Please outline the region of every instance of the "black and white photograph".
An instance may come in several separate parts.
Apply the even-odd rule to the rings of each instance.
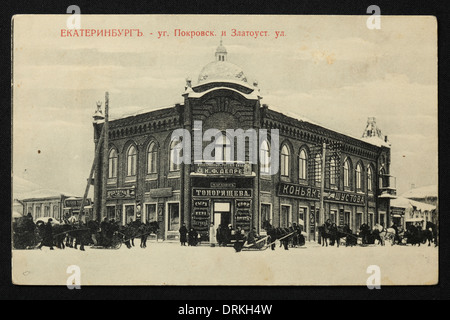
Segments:
[[[432,16],[385,16],[377,14],[378,6],[370,6],[371,14],[351,15],[82,15],[74,4],[69,15],[15,15],[12,20],[12,173],[11,215],[12,283],[19,286],[67,286],[74,289],[85,286],[356,286],[380,289],[384,286],[431,286],[439,283],[438,110],[437,20]]]

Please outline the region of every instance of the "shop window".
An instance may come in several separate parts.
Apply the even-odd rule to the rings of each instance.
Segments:
[[[153,222],[157,221],[157,205],[155,204],[146,204],[145,206],[146,218],[146,222]]]
[[[261,203],[261,216],[260,218],[261,226],[262,229],[266,222],[271,223],[272,223],[271,214],[271,204],[263,203]]]
[[[303,148],[300,152],[299,157],[299,179],[302,180],[307,180],[307,155],[305,150]]]
[[[307,208],[303,207],[299,207],[298,216],[298,224],[301,228],[301,231],[305,231],[306,229],[305,224],[305,220],[307,212]]]
[[[115,206],[107,206],[107,218],[110,222],[112,219],[116,219],[116,213]]]
[[[137,160],[137,152],[135,146],[132,145],[128,150],[127,155],[127,176],[136,176]]]
[[[374,224],[374,215],[373,213],[369,213],[369,219],[368,224],[371,229],[373,228]]]
[[[178,231],[180,227],[180,207],[179,203],[169,203],[168,206],[168,231]]]
[[[289,148],[285,145],[282,147],[281,154],[281,175],[285,177],[289,177],[290,167],[290,152]]]
[[[135,219],[135,206],[133,205],[125,205],[125,223],[128,224],[134,221]]]
[[[280,222],[280,226],[281,228],[285,228],[289,227],[290,222],[291,208],[291,207],[286,205],[282,205],[281,208]]]
[[[112,149],[109,154],[108,163],[108,178],[115,178],[117,177],[118,159],[118,155],[116,150],[114,149]]]
[[[270,172],[270,148],[269,144],[267,140],[263,140],[261,144],[260,153],[260,158],[261,164],[260,169],[261,167],[261,173],[269,174]]]
[[[356,215],[356,227],[355,225],[356,230],[354,230],[355,232],[359,230],[362,224],[362,213],[358,212]]]
[[[350,226],[350,219],[351,213],[349,211],[345,211],[344,216],[344,224]]]
[[[332,223],[336,223],[336,221],[337,211],[335,210],[331,210],[330,213],[330,219]]]
[[[148,174],[152,174],[157,173],[157,163],[158,153],[156,143],[152,142],[149,146],[147,154],[147,172]]]

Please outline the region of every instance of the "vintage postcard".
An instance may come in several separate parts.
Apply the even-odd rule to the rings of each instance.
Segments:
[[[93,285],[173,286],[198,285],[221,286],[324,286],[347,285],[374,288],[396,285],[434,285],[438,283],[439,242],[437,92],[437,22],[433,16],[381,16],[377,13],[357,16],[271,15],[83,15],[72,5],[72,15],[17,15],[12,18],[12,183],[12,282],[16,285],[55,285],[76,288]]]

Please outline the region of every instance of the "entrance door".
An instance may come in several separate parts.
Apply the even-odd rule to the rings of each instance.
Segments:
[[[220,225],[226,225],[226,226],[231,223],[231,203],[229,202],[214,202],[213,212],[214,220],[214,222],[213,220],[215,231],[219,226]]]

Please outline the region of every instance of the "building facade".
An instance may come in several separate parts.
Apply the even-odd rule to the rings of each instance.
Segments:
[[[197,230],[206,240],[211,225],[228,224],[248,230],[254,227],[263,234],[265,221],[275,226],[288,227],[293,224],[301,225],[309,240],[317,239],[317,227],[329,219],[340,225],[347,224],[356,231],[362,223],[387,225],[391,222],[389,215],[389,201],[395,194],[394,180],[390,175],[390,146],[376,126],[375,119],[370,118],[362,139],[356,139],[310,122],[288,116],[262,104],[257,82],[250,84],[241,68],[227,61],[227,51],[221,44],[216,51],[216,59],[203,68],[195,85],[188,78],[183,95],[184,102],[171,107],[108,121],[108,164],[103,166],[104,153],[100,138],[104,122],[99,108],[94,118],[94,140],[98,151],[94,180],[94,215],[99,221],[106,217],[126,224],[134,220],[159,221],[161,236],[165,239],[176,238],[182,223]],[[258,133],[257,141],[244,139],[244,156],[240,158],[235,136],[229,134],[229,129]],[[215,129],[215,148],[210,148],[211,140],[203,141],[202,136]],[[202,161],[195,157],[196,152],[209,153],[214,160]],[[188,135],[172,139],[174,131],[182,129]],[[199,148],[195,142],[187,143],[187,136],[201,141]],[[267,139],[258,134],[264,130],[268,131]],[[271,168],[276,156],[278,167]],[[106,206],[102,208],[102,200],[106,200]],[[180,165],[176,159],[185,159]],[[278,132],[278,142],[273,138]]]

